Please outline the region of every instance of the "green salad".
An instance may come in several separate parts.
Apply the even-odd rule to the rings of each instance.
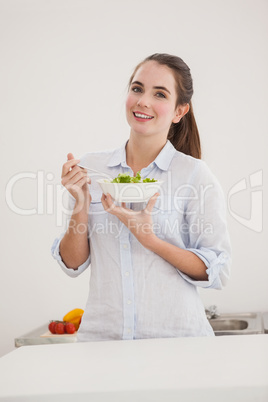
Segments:
[[[129,175],[123,173],[119,173],[117,177],[112,180],[111,183],[142,183],[155,182],[158,180],[148,178],[144,179],[141,179],[141,175],[139,170],[136,175],[137,176],[132,177]]]

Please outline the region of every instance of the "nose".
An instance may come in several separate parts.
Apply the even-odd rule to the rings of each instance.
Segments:
[[[137,102],[137,105],[141,107],[144,107],[148,108],[150,107],[150,103],[149,96],[145,94],[142,94],[139,98]]]

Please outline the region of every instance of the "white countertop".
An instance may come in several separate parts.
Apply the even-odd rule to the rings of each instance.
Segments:
[[[0,358],[0,401],[18,401],[37,402],[56,401],[101,402],[105,401],[128,402],[174,402],[203,402],[241,402],[268,402],[268,335],[225,336],[217,337],[160,339],[60,344],[24,346]]]

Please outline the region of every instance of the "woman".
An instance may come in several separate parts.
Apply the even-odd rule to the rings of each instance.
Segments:
[[[73,212],[67,231],[53,243],[52,253],[69,276],[77,276],[91,264],[90,292],[78,335],[79,341],[190,336],[214,336],[213,331],[205,315],[204,308],[197,291],[197,286],[221,289],[229,278],[230,256],[230,244],[226,227],[224,198],[219,184],[204,162],[200,160],[201,154],[199,136],[191,103],[193,91],[191,74],[187,65],[178,57],[165,54],[154,54],[139,64],[130,79],[126,105],[126,114],[130,129],[129,141],[119,149],[109,152],[88,153],[79,161],[70,154],[62,170],[62,183],[70,192]],[[103,195],[93,175],[89,191],[87,171],[77,166],[78,162],[85,166],[92,167],[114,179],[120,172],[134,175],[140,170],[143,178],[148,177],[164,181],[161,192],[154,195],[147,204],[139,203],[116,205],[110,195]]]

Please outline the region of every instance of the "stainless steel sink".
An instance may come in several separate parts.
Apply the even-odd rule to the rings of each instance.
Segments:
[[[239,335],[246,334],[244,335],[253,334],[257,334],[264,333],[262,317],[262,313],[239,313],[235,314],[222,314],[215,318],[208,319],[213,329],[216,336],[223,335]]]

